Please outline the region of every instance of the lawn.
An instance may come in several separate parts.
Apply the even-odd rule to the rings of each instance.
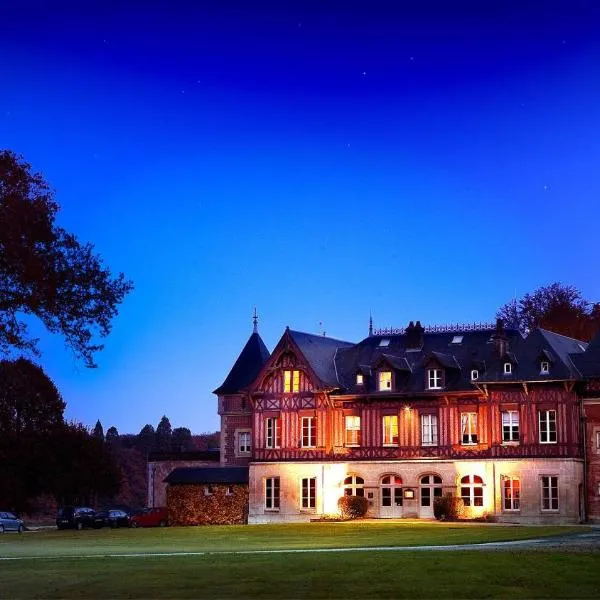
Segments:
[[[0,540],[0,556],[22,558],[0,562],[0,598],[301,598],[344,598],[353,597],[386,598],[596,598],[600,597],[600,553],[562,553],[513,549],[509,552],[484,550],[407,552],[392,551],[254,554],[226,554],[222,552],[277,549],[386,546],[461,543],[538,537],[583,529],[563,527],[514,527],[427,523],[411,524],[385,523],[351,523],[154,529],[150,530],[50,531],[5,535]],[[208,553],[193,556],[178,554],[184,551]],[[143,553],[167,553],[161,556],[148,556]],[[139,555],[114,557],[118,553]]]

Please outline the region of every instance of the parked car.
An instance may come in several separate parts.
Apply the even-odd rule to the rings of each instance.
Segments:
[[[168,511],[166,507],[157,507],[153,508],[148,508],[132,516],[130,520],[130,526],[133,527],[157,527],[155,526],[163,527],[168,525]]]
[[[57,514],[56,523],[58,529],[62,529],[73,528],[79,530],[83,529],[85,527],[94,527],[94,521],[95,513],[94,509],[87,507],[78,507],[68,506],[60,509]]]
[[[0,534],[2,534],[6,531],[16,531],[21,534],[25,529],[24,522],[20,519],[10,512],[0,512]]]
[[[125,511],[121,509],[111,509],[104,511],[96,512],[94,519],[94,527],[99,528],[106,526],[114,528],[121,527],[128,527],[130,524],[130,515]]]

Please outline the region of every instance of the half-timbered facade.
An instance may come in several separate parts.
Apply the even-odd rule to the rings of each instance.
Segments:
[[[216,390],[222,422],[221,466],[249,464],[249,522],[305,520],[337,512],[337,501],[341,495],[362,495],[368,499],[370,517],[433,518],[433,499],[448,493],[462,497],[471,517],[493,515],[497,520],[529,523],[575,522],[596,514],[590,493],[595,484],[600,495],[600,460],[597,484],[590,482],[590,462],[584,450],[588,438],[598,432],[598,457],[600,453],[600,423],[582,427],[585,378],[575,364],[587,356],[586,344],[539,328],[523,338],[517,330],[505,330],[500,321],[494,326],[427,328],[411,322],[406,329],[373,331],[357,344],[287,329],[270,355],[256,329],[223,385]]]

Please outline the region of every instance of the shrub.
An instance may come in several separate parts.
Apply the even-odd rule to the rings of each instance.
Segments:
[[[439,520],[448,520],[450,521],[457,520],[464,516],[465,510],[462,498],[453,496],[452,494],[447,494],[442,497],[435,498],[433,507],[435,518]]]
[[[338,501],[338,507],[343,518],[352,519],[360,518],[366,515],[368,508],[368,501],[366,498],[358,496],[342,496]]]

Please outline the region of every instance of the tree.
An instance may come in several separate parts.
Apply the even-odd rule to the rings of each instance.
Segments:
[[[118,447],[119,443],[119,434],[117,429],[115,426],[111,426],[106,433],[105,439],[106,443],[109,448],[114,448]]]
[[[154,427],[150,424],[146,424],[141,430],[137,437],[136,441],[136,445],[145,457],[154,448],[156,441],[156,435]]]
[[[163,452],[168,452],[171,450],[172,432],[170,421],[164,414],[156,429],[156,447],[158,451]]]
[[[101,423],[98,419],[97,422],[95,426],[92,434],[94,438],[100,439],[102,442],[105,439],[104,434],[103,428]]]
[[[193,446],[194,446],[192,438],[191,431],[187,428],[183,427],[179,427],[174,429],[172,433],[172,438],[171,447],[174,452],[182,452],[192,450]]]
[[[503,319],[507,326],[518,328],[522,333],[526,334],[537,327],[547,329],[567,336],[586,341],[592,338],[600,326],[600,303],[592,303],[582,297],[581,293],[575,287],[559,283],[555,283],[548,286],[541,287],[530,294],[526,294],[519,300],[514,300],[501,307],[496,314],[497,318]]]
[[[90,243],[80,243],[76,237],[54,223],[59,208],[52,190],[40,174],[31,172],[31,166],[13,152],[4,149],[0,154],[0,351],[6,355],[15,350],[37,353],[37,340],[31,337],[22,316],[33,315],[40,319],[49,332],[62,334],[77,358],[82,360],[87,367],[95,367],[94,354],[104,347],[94,341],[96,335],[102,338],[109,334],[112,320],[117,314],[117,308],[134,286],[122,273],[114,278]]]

